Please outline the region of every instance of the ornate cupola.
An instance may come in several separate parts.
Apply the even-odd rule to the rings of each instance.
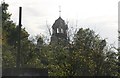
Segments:
[[[67,33],[68,27],[64,20],[61,18],[61,16],[59,16],[59,17],[56,21],[55,19],[55,22],[52,27],[52,34],[51,39],[51,43],[55,43],[60,41],[59,40],[65,41],[66,43],[67,39]],[[61,12],[60,10],[59,12]]]

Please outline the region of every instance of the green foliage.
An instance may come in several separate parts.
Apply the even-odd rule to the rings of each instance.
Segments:
[[[75,34],[74,39],[74,41],[70,44],[66,45],[68,46],[64,46],[60,44],[58,44],[50,45],[47,52],[48,58],[48,63],[49,75],[52,76],[87,76],[116,76],[118,75],[117,70],[117,66],[116,62],[119,61],[115,58],[117,57],[116,53],[112,50],[109,50],[109,49],[105,47],[106,41],[104,41],[104,44],[102,39],[100,39],[99,35],[95,35],[94,31],[93,31],[89,29],[82,29],[82,28]]]
[[[2,64],[3,68],[8,67],[15,67],[15,59],[14,54],[15,50],[12,45],[11,47],[9,44],[9,38],[12,31],[13,30],[15,29],[15,24],[11,21],[10,20],[10,16],[12,15],[7,12],[8,4],[7,5],[4,1],[4,4],[3,2],[1,8],[2,6],[2,55],[3,63],[2,61],[3,65]],[[11,39],[12,40],[14,41],[15,40]]]
[[[10,6],[4,2],[2,4],[2,38],[3,36],[2,41],[2,49],[3,61],[3,65],[4,69],[6,67],[16,67],[16,57],[17,51],[18,35],[18,27],[10,18],[11,14],[9,14],[7,10],[8,10],[8,6]],[[21,31],[21,63],[22,67],[32,67],[31,64],[32,63],[28,61],[32,60],[35,56],[35,50],[34,52],[35,46],[32,41],[28,40],[29,33],[28,35],[28,32],[24,29],[26,28],[22,28]],[[30,57],[28,56],[31,55]],[[29,65],[31,66],[28,66]]]
[[[12,68],[16,67],[15,61],[16,57],[15,55],[16,55],[15,51],[16,52],[14,48],[10,46],[6,45],[2,45],[2,61],[3,59],[2,63],[2,67],[5,68],[11,68],[12,66]]]

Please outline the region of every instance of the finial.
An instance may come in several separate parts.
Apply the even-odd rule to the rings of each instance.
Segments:
[[[5,0],[2,1],[5,2]]]
[[[1,3],[4,3],[5,1],[6,0],[2,0]]]
[[[61,6],[59,6],[59,17],[61,17]]]

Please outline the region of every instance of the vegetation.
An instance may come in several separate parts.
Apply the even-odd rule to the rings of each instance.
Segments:
[[[102,40],[98,34],[97,36],[93,30],[80,28],[78,32],[76,33],[74,33],[73,41],[65,46],[64,46],[61,44],[46,44],[42,37],[39,37],[35,39],[41,44],[39,48],[38,49],[38,45],[34,43],[34,41],[28,39],[29,35],[25,29],[26,28],[22,28],[21,35],[22,35],[21,38],[21,67],[24,68],[47,68],[50,76],[117,76],[119,75],[118,70],[118,54],[113,48],[108,45],[107,44],[106,39]],[[18,27],[10,18],[11,14],[7,11],[9,5],[4,2],[3,2],[1,8],[2,6],[2,48],[3,68],[15,68],[16,66],[16,60],[17,46],[18,40],[17,42],[18,36],[16,33],[17,33]]]

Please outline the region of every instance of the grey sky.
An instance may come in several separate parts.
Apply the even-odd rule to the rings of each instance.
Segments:
[[[61,5],[61,16],[65,21],[69,21],[68,25],[69,27],[74,26],[74,28],[78,28],[82,27],[84,28],[88,28],[92,29],[103,38],[107,38],[107,41],[111,44],[115,42],[116,47],[117,45],[117,39],[118,21],[118,1],[120,0],[5,0],[9,5],[9,12],[12,13],[12,18],[18,25],[18,14],[19,6],[22,6],[23,8],[23,14],[22,23],[23,25],[29,33],[30,34],[34,36],[34,35],[42,33],[42,34],[47,35],[48,30],[47,30],[46,26],[46,22],[47,20],[47,24],[51,27],[54,22],[59,16],[59,5]],[[77,24],[77,27],[76,26]]]

